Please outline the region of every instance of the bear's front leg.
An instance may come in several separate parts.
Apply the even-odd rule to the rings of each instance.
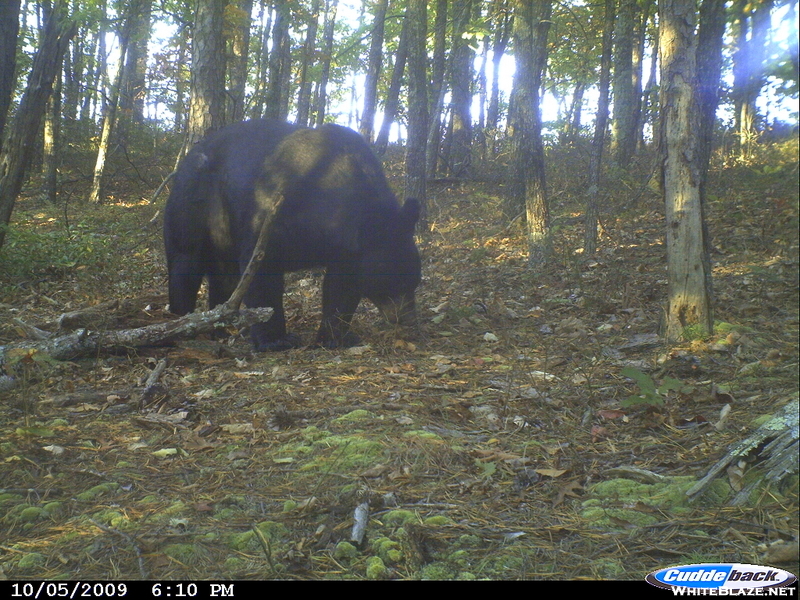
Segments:
[[[355,269],[348,265],[339,265],[340,269],[345,272],[332,271],[330,266],[324,278],[322,288],[323,296],[322,301],[323,309],[322,320],[315,344],[327,348],[333,348],[354,346],[360,344],[360,338],[350,330],[350,324],[361,298],[358,288],[359,277],[354,274]]]

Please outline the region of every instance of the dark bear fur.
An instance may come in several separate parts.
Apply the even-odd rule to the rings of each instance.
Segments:
[[[402,206],[388,186],[380,163],[361,136],[350,129],[331,124],[312,130],[275,121],[259,120],[234,124],[208,136],[194,147],[181,162],[165,210],[164,236],[169,276],[170,311],[180,315],[193,311],[203,276],[208,280],[210,308],[228,300],[251,256],[267,203],[278,203],[265,257],[243,301],[250,307],[272,307],[275,312],[269,321],[250,328],[255,350],[284,349],[298,345],[287,333],[283,307],[284,273],[324,265],[322,322],[315,342],[328,348],[357,344],[358,338],[349,331],[350,321],[362,297],[371,300],[392,323],[410,324],[416,321],[414,292],[420,280],[420,260],[413,236],[420,209],[418,201],[409,198]]]

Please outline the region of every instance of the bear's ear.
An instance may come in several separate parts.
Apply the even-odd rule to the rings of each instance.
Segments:
[[[404,231],[413,231],[420,215],[421,208],[419,200],[415,198],[407,198],[401,209],[400,218],[401,229]]]

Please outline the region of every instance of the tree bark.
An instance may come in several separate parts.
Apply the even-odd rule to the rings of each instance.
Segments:
[[[25,170],[30,162],[47,101],[52,91],[53,82],[60,67],[70,38],[74,35],[76,30],[74,22],[68,17],[68,8],[65,0],[57,0],[46,23],[39,47],[34,58],[26,89],[22,97],[14,119],[10,125],[0,155],[0,249],[4,244],[6,228],[10,221],[16,199],[21,189],[24,179]]]
[[[384,105],[384,115],[380,130],[375,144],[376,152],[381,155],[385,152],[388,145],[389,133],[396,116],[399,102],[399,95],[403,80],[403,74],[405,70],[408,55],[410,19],[407,12],[403,22],[395,58],[390,85]]]
[[[426,148],[426,173],[428,178],[433,178],[437,170],[441,137],[441,117],[446,89],[444,82],[446,67],[446,54],[447,0],[436,0],[436,14],[434,24],[434,46],[432,64],[432,74],[430,96],[429,121]]]
[[[548,0],[532,3],[522,0],[513,0],[514,20],[513,35],[517,68],[514,78],[512,97],[511,126],[512,145],[514,154],[513,177],[515,202],[506,214],[516,213],[520,204],[525,208],[530,267],[536,268],[545,262],[550,252],[550,226],[549,211],[546,193],[544,154],[541,132],[540,88],[547,59],[547,38],[550,26],[552,3]]]
[[[671,342],[685,339],[688,328],[696,328],[696,335],[709,335],[713,330],[713,319],[710,265],[705,237],[704,217],[700,191],[701,171],[698,134],[699,124],[696,96],[696,45],[695,26],[697,15],[695,0],[662,0],[659,4],[660,25],[659,51],[661,62],[661,105],[663,124],[663,174],[667,229],[668,297],[666,336]]]
[[[427,69],[427,46],[426,42],[427,20],[427,8],[425,0],[409,0],[406,15],[408,22],[408,44],[409,48],[408,59],[408,133],[405,168],[405,198],[417,198],[421,204],[420,227],[426,229],[427,225],[425,156],[428,126]]]
[[[326,15],[323,33],[323,56],[321,59],[321,75],[315,102],[315,123],[317,127],[321,126],[324,122],[327,106],[327,86],[330,74],[334,40],[334,29],[338,4],[338,0],[326,0]]]
[[[288,99],[289,95],[288,86],[291,64],[291,41],[288,33],[291,16],[287,0],[277,0],[275,4],[275,15],[272,32],[272,48],[269,61],[269,85],[267,89],[265,108],[265,117],[284,121],[288,115]]]
[[[377,106],[377,88],[382,66],[385,21],[388,4],[388,0],[376,0],[374,7],[374,16],[372,26],[369,52],[367,62],[367,70],[364,91],[364,103],[359,131],[369,143],[373,143],[374,123]]]
[[[615,0],[605,0],[604,27],[602,41],[601,70],[600,69],[598,108],[595,123],[595,128],[589,160],[589,167],[584,236],[584,256],[592,256],[596,252],[599,208],[600,198],[600,177],[609,110],[609,95],[612,46],[615,17]]]
[[[229,96],[228,122],[234,123],[243,120],[245,116],[245,92],[247,81],[250,35],[251,17],[253,6],[253,0],[238,0],[238,2],[229,4],[228,14],[232,16],[228,25],[230,30],[228,45],[229,50],[228,67],[228,74],[230,83]]]
[[[451,93],[452,97],[451,120],[449,131],[449,171],[453,177],[464,177],[469,174],[471,163],[472,128],[471,107],[471,86],[473,69],[472,62],[474,54],[464,36],[470,21],[472,6],[471,0],[459,0],[453,4],[453,33],[452,44]]]
[[[224,109],[225,105],[225,48],[223,35],[224,15],[224,4],[218,0],[198,0],[193,31],[192,50],[191,85],[187,133],[182,155],[211,131],[221,128],[225,123]]]
[[[636,143],[635,132],[635,114],[636,100],[634,91],[633,50],[636,0],[621,0],[615,28],[616,33],[615,39],[613,89],[614,97],[614,112],[612,124],[613,142],[613,149],[616,160],[620,166],[625,167],[629,164],[634,152]]]
[[[315,62],[316,48],[316,41],[318,26],[320,7],[320,0],[312,0],[305,42],[303,52],[303,59],[300,68],[300,82],[297,105],[297,117],[296,124],[303,126],[307,126],[310,116],[312,89],[312,83],[309,70]]]
[[[9,0],[0,2],[0,147],[2,147],[3,134],[8,111],[16,86],[16,55],[19,24],[20,0]]]

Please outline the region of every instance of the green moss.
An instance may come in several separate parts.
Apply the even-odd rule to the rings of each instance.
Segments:
[[[454,579],[456,572],[447,564],[439,562],[434,562],[423,567],[419,572],[418,577],[422,580],[449,580]]]
[[[453,521],[449,518],[442,515],[426,517],[423,522],[425,525],[432,526],[439,526],[452,525]]]
[[[410,522],[418,522],[419,520],[415,512],[400,509],[398,510],[393,510],[385,514],[382,519],[383,522],[388,525],[402,526]]]
[[[206,554],[205,550],[201,547],[193,544],[184,543],[182,544],[171,544],[166,546],[161,550],[164,554],[186,565],[193,565],[199,562]]]
[[[403,556],[400,544],[397,542],[387,537],[381,537],[372,542],[372,550],[382,559],[384,563],[396,564],[402,561]]]
[[[333,423],[342,424],[346,424],[373,419],[375,416],[372,412],[362,409],[357,409],[339,417],[333,420]]]
[[[47,517],[45,510],[40,507],[36,506],[34,507],[30,507],[24,508],[21,512],[19,516],[20,520],[24,522],[33,522]]]
[[[337,560],[348,561],[348,562],[354,559],[358,556],[358,550],[354,545],[345,541],[343,541],[338,543],[334,549],[333,555]]]
[[[64,502],[53,501],[46,504],[43,507],[44,512],[50,517],[54,517],[60,515],[64,510]]]
[[[381,558],[376,556],[372,556],[367,559],[366,578],[372,580],[377,580],[385,578],[388,573],[388,569]]]
[[[99,497],[105,494],[109,494],[118,490],[120,486],[115,482],[107,482],[95,486],[83,492],[77,494],[76,499],[82,502],[93,502]]]
[[[477,536],[469,534],[464,534],[459,537],[455,544],[456,547],[480,547],[482,544],[482,540]]]
[[[40,569],[46,562],[45,556],[39,553],[33,552],[24,555],[17,563],[17,568],[21,571],[31,571]]]

